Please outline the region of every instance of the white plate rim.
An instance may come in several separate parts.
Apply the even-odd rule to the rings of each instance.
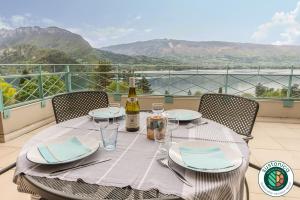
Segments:
[[[88,116],[90,116],[92,118],[101,118],[103,117],[98,117],[93,115],[93,112],[98,111],[104,110],[105,109],[109,109],[109,107],[105,107],[105,108],[94,109],[94,110],[89,111]],[[120,107],[120,111],[119,112],[116,116],[117,118],[120,117],[125,116],[125,109],[124,107]],[[110,119],[114,117],[113,116],[109,116]]]
[[[238,168],[242,165],[243,161],[243,157],[239,152],[235,151],[226,143],[209,143],[206,141],[196,140],[192,140],[194,141],[186,141],[177,143],[171,146],[168,153],[169,157],[173,162],[182,167],[190,170],[198,172],[213,173],[220,173],[229,172],[234,170]],[[236,161],[232,167],[221,169],[199,169],[193,168],[186,166],[184,162],[180,159],[179,161],[178,156],[174,155],[177,153],[173,150],[175,149],[182,145],[188,144],[189,143],[195,143],[210,144],[213,146],[218,146],[218,147],[222,146],[229,149],[237,155],[239,156],[239,160],[236,160]]]
[[[77,161],[87,157],[93,154],[99,150],[100,148],[100,141],[97,140],[93,137],[89,137],[89,142],[93,142],[93,145],[96,145],[92,148],[90,149],[93,150],[89,152],[76,158],[60,162],[54,163],[48,163],[39,153],[38,149],[38,145],[43,144],[46,142],[43,142],[32,147],[28,150],[26,154],[26,158],[31,162],[38,164],[45,165],[54,165],[65,164]],[[73,137],[79,137],[81,136],[68,135],[70,136],[65,136],[65,139]],[[32,153],[39,154],[39,158],[36,159],[33,155],[32,157]],[[54,140],[59,140],[60,137],[59,137],[49,141],[48,142],[56,141]],[[88,145],[84,141],[80,139],[80,140],[84,145]],[[36,152],[33,152],[34,151]],[[38,160],[39,159],[41,160]]]
[[[199,119],[202,117],[202,114],[198,112],[193,110],[183,109],[170,109],[172,110],[167,110],[164,112],[168,117],[168,114],[166,113],[171,112],[189,112],[195,114],[195,117],[188,119],[180,119],[180,117],[178,117],[178,120],[181,121],[190,121],[194,120]]]

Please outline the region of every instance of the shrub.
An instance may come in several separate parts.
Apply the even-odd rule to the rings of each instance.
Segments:
[[[14,98],[16,93],[16,89],[13,86],[2,79],[0,79],[0,89],[2,90],[3,100],[4,105],[9,105],[14,103],[15,102],[15,98]]]

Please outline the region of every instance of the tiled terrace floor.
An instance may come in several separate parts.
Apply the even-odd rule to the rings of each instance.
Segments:
[[[280,160],[285,162],[293,169],[296,180],[300,182],[300,124],[279,123],[261,122],[256,122],[253,132],[255,139],[250,142],[251,153],[251,161],[256,164],[262,165],[271,160]],[[22,145],[33,135],[41,130],[36,130],[30,133],[4,144],[0,144],[0,168],[6,166],[15,160]],[[30,199],[30,195],[18,193],[15,186],[12,181],[14,170],[10,170],[10,171],[0,176],[0,182],[1,200],[26,200]],[[258,171],[251,168],[249,168],[246,176],[250,187],[250,198],[254,200],[264,200],[273,199],[262,192],[258,185]],[[295,200],[300,198],[300,188],[295,187],[284,197],[274,198],[276,199]]]

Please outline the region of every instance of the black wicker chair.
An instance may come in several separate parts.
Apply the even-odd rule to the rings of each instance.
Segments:
[[[251,134],[255,121],[259,107],[259,105],[256,101],[245,98],[239,96],[222,94],[204,94],[201,98],[199,107],[199,111],[202,115],[205,118],[213,120],[228,127],[235,131],[235,132],[244,136],[243,139],[248,143],[250,139],[254,139]],[[245,181],[247,199],[249,199],[249,188],[246,178]],[[252,164],[251,162],[249,166],[253,167]]]
[[[243,135],[245,140],[248,141],[253,138],[251,134],[257,114],[259,108],[259,104],[256,101],[238,96],[233,95],[219,94],[204,94],[201,98],[199,109],[199,111],[202,115],[205,118],[213,120],[233,130],[237,133]]]
[[[52,104],[56,121],[56,123],[58,123],[75,118],[82,116],[87,115],[89,111],[100,108],[107,107],[109,103],[107,94],[105,92],[101,91],[81,91],[83,92],[78,92],[63,94],[55,96],[52,100]]]

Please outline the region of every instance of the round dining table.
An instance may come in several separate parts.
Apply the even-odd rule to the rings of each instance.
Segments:
[[[212,146],[219,144],[224,144],[241,155],[242,159],[242,164],[236,169],[228,172],[216,173],[198,172],[184,168],[171,161],[170,165],[187,180],[193,186],[188,186],[178,179],[171,170],[163,166],[157,162],[157,158],[159,150],[159,144],[152,140],[147,139],[147,133],[146,120],[150,113],[144,112],[140,112],[140,130],[137,132],[127,132],[124,126],[124,120],[119,121],[120,123],[116,149],[113,151],[106,151],[102,146],[100,131],[96,129],[94,123],[88,116],[84,116],[50,126],[34,136],[28,141],[24,145],[18,156],[16,169],[13,180],[18,186],[18,191],[40,196],[48,200],[57,199],[150,199],[236,199],[243,199],[243,195],[245,176],[249,162],[249,148],[240,135],[239,135],[232,130],[214,121],[202,118],[191,122],[180,124],[178,128],[172,132],[172,140],[177,143],[183,141],[194,140],[209,144]],[[46,165],[34,163],[28,160],[27,153],[31,148],[36,147],[40,144],[57,138],[64,135],[93,137],[99,141],[101,147],[94,154],[81,160],[66,164],[58,165]],[[112,159],[110,161],[62,173],[55,176],[51,175],[53,171],[68,167],[76,166],[85,163],[96,160],[108,159]]]

